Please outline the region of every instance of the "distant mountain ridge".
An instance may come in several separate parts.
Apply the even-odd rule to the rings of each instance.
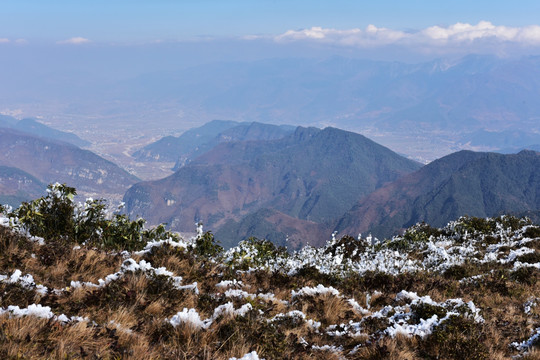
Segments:
[[[143,66],[119,77],[117,72],[103,63],[85,59],[88,68],[97,67],[92,75],[70,68],[79,65],[71,61],[62,65],[50,60],[46,66],[38,66],[39,59],[27,59],[36,63],[35,69],[44,72],[37,78],[11,58],[0,59],[6,69],[18,69],[18,75],[8,74],[0,98],[4,107],[34,98],[37,110],[41,104],[61,99],[60,115],[86,114],[93,117],[95,122],[106,124],[121,114],[122,120],[144,127],[149,119],[162,119],[166,131],[177,130],[178,114],[184,114],[187,120],[204,122],[214,119],[246,119],[260,122],[291,123],[304,126],[334,126],[364,133],[399,152],[430,161],[459,149],[482,151],[516,150],[540,141],[523,135],[539,136],[540,92],[540,57],[470,55],[457,59],[453,58],[429,60],[413,63],[359,59],[353,56],[345,57],[320,55],[303,57],[207,62],[192,66],[172,65],[159,69]],[[474,138],[477,131],[499,135]],[[83,116],[72,118],[83,128],[85,120]],[[36,112],[31,104],[21,106],[28,112]],[[500,134],[504,137],[503,143],[494,142]],[[517,136],[504,136],[507,131],[515,132]],[[54,72],[44,71],[49,67],[57,68]],[[535,142],[522,144],[521,139]],[[138,59],[130,59],[133,65]]]
[[[335,229],[343,233],[356,234],[368,231],[382,237],[387,237],[402,229],[421,221],[437,226],[463,215],[482,217],[494,216],[506,213],[521,215],[529,213],[533,215],[540,210],[540,153],[524,150],[517,154],[476,153],[469,151],[460,151],[437,160],[425,166],[421,169],[379,189],[358,202],[338,223]]]
[[[132,184],[139,180],[116,165],[87,150],[83,150],[71,144],[35,136],[12,129],[0,128],[0,165],[14,167],[27,173],[44,183],[61,182],[76,187],[80,192],[93,194],[102,197],[107,197],[107,195],[123,193]]]
[[[148,145],[134,153],[133,156],[140,161],[162,161],[175,162],[181,157],[187,157],[199,147],[205,144],[211,140],[221,132],[227,129],[238,125],[239,123],[235,121],[214,120],[200,127],[188,130],[178,137],[171,136],[167,136],[155,142]]]
[[[231,118],[247,117],[262,122],[283,121],[305,125],[331,123],[338,127],[353,129],[374,129],[378,132],[410,135],[427,133],[439,136],[442,131],[449,140],[464,147],[476,131],[495,133],[511,130],[519,136],[507,137],[508,143],[500,145],[516,148],[525,145],[518,140],[531,135],[540,136],[538,117],[540,106],[537,100],[540,95],[540,57],[534,56],[517,59],[477,55],[470,55],[459,59],[440,59],[413,64],[334,57],[323,59],[270,59],[248,62],[206,64],[182,70],[141,75],[110,90],[119,93],[156,99],[169,98],[179,99],[189,108],[204,109],[204,115],[226,114]],[[477,146],[488,148],[498,146],[488,137],[477,140]]]
[[[223,142],[257,140],[271,140],[283,138],[293,132],[296,127],[287,125],[274,125],[255,122],[242,122],[218,120],[214,120],[205,124],[200,127],[188,130],[178,137],[168,136],[148,145],[134,153],[133,156],[140,161],[154,161],[175,162],[174,171]]]
[[[321,224],[335,219],[336,214],[344,214],[358,199],[379,187],[419,168],[420,164],[402,157],[361,135],[333,128],[318,129],[298,127],[293,134],[278,140],[231,142],[221,143],[189,164],[178,169],[176,173],[162,180],[139,183],[131,187],[123,197],[130,215],[143,216],[152,223],[167,222],[174,230],[191,231],[195,222],[201,220],[210,228],[216,231],[226,224],[228,233],[220,232],[224,242],[231,242],[242,226],[241,222],[244,217],[265,208],[271,212],[263,212],[263,216],[279,214],[284,221],[287,217]],[[279,231],[281,239],[272,239],[282,243],[288,234],[292,239],[296,236]],[[289,230],[294,231],[289,220]]]
[[[0,117],[0,128],[8,128],[13,129],[33,135],[49,139],[70,143],[79,147],[84,147],[90,145],[90,142],[82,139],[75,134],[54,129],[40,122],[35,119],[29,118],[18,120],[10,116],[2,115]]]
[[[19,121],[15,124],[14,129],[32,134],[38,136],[66,142],[73,144],[79,147],[85,147],[90,145],[91,143],[87,141],[82,139],[75,134],[54,129],[39,122],[34,119],[27,118]]]

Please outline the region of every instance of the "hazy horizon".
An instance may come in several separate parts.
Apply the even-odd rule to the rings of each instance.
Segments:
[[[0,16],[0,79],[0,113],[20,118],[34,117],[51,126],[73,132],[94,143],[93,150],[105,155],[129,153],[162,136],[176,134],[214,119],[264,122],[295,125],[336,126],[363,133],[411,157],[431,160],[464,146],[451,144],[447,146],[430,145],[432,130],[415,140],[418,134],[392,134],[381,127],[377,117],[388,111],[388,102],[366,97],[379,81],[389,81],[384,75],[384,65],[370,70],[380,76],[365,84],[361,80],[362,60],[398,63],[403,81],[380,90],[382,95],[399,91],[399,98],[420,99],[423,91],[441,91],[451,83],[443,81],[437,88],[424,70],[420,78],[406,79],[407,64],[443,64],[434,66],[449,67],[470,55],[493,57],[506,61],[540,55],[540,26],[535,16],[540,9],[538,2],[526,1],[516,7],[504,2],[473,2],[459,1],[445,4],[421,1],[403,3],[391,0],[374,3],[343,1],[202,1],[157,1],[79,2],[59,1],[46,3],[34,1],[5,1]],[[501,119],[512,119],[512,126],[529,127],[530,115],[504,115],[518,111],[509,107],[494,114],[479,114],[484,126],[464,130],[502,131]],[[441,123],[440,114],[419,102],[419,107],[394,116],[410,116],[411,110],[424,117],[420,123]],[[360,71],[348,69],[345,60],[350,59]],[[446,133],[438,142],[446,141],[454,133]],[[408,143],[423,143],[419,150]],[[490,125],[485,118],[492,116],[495,125]],[[424,126],[417,126],[415,130],[425,132]],[[450,95],[440,94],[436,102]],[[473,60],[469,72],[476,71]],[[470,77],[462,82],[477,81]],[[410,137],[402,142],[402,135]]]

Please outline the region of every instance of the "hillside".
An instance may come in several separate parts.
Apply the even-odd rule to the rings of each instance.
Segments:
[[[71,201],[73,190],[56,184],[46,196],[0,218],[0,306],[0,358],[126,358],[275,359],[407,359],[491,360],[518,357],[524,360],[538,359],[540,331],[540,228],[524,220],[506,216],[490,219],[463,217],[440,228],[418,224],[392,240],[378,241],[369,237],[332,239],[321,248],[306,247],[291,254],[267,241],[250,239],[227,251],[220,248],[211,234],[199,227],[196,237],[185,239],[159,228],[144,229],[142,219],[133,222],[121,215],[109,216],[98,200],[78,206]]]
[[[273,140],[282,138],[288,135],[294,131],[294,127],[285,125],[281,126],[254,122],[248,123],[214,120],[200,127],[188,130],[178,137],[168,136],[148,145],[134,153],[133,156],[140,161],[167,161],[176,163],[173,170],[176,170],[195,159],[200,155],[209,151],[219,144],[225,142],[268,140]]]
[[[88,195],[100,194],[115,197],[124,192],[131,184],[135,183],[138,179],[116,165],[87,150],[83,150],[73,145],[63,142],[51,140],[10,129],[0,128],[0,165],[18,168],[45,183],[58,182],[66,183],[78,187],[81,192]]]
[[[341,219],[336,229],[342,233],[356,234],[370,231],[382,237],[394,234],[398,230],[422,221],[438,226],[442,226],[452,219],[465,215],[482,217],[499,215],[503,213],[523,214],[528,211],[538,211],[540,207],[540,153],[529,151],[522,151],[517,154],[506,155],[491,153],[478,153],[467,151],[461,151],[432,162],[421,169],[379,189],[360,201]]]
[[[38,197],[44,193],[47,185],[33,176],[17,168],[5,166],[0,166],[0,204],[7,204],[14,207],[19,206],[22,201],[28,201]]]
[[[152,224],[167,222],[174,230],[189,231],[195,222],[202,221],[215,232],[226,223],[229,234],[221,233],[223,241],[230,244],[237,239],[243,218],[264,208],[278,211],[290,217],[322,224],[335,219],[336,214],[342,214],[353,206],[356,201],[384,184],[419,168],[420,164],[404,158],[361,135],[333,128],[320,129],[299,127],[293,134],[280,140],[222,143],[165,179],[136,184],[127,191],[124,199],[128,212],[134,216],[143,216]],[[274,241],[282,244],[288,234],[290,238],[299,237],[296,233],[281,233]],[[263,236],[259,232],[242,236]]]
[[[57,140],[70,143],[79,147],[84,147],[90,145],[90,142],[82,139],[75,134],[54,129],[34,119],[28,118],[18,120],[12,117],[3,115],[0,119],[0,128],[10,128],[36,136],[54,140]]]
[[[192,153],[202,146],[206,144],[216,137],[221,132],[227,129],[238,125],[238,122],[232,121],[214,120],[200,127],[188,130],[178,137],[168,136],[148,145],[134,153],[133,156],[140,161],[163,161],[176,162],[180,158],[190,158]]]

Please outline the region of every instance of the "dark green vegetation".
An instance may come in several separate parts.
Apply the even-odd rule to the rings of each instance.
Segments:
[[[137,184],[128,190],[124,198],[129,214],[147,218],[150,223],[168,223],[174,230],[191,231],[194,223],[202,220],[206,226],[217,232],[225,245],[233,245],[240,239],[251,236],[266,237],[282,245],[288,234],[290,240],[303,243],[309,239],[319,239],[319,244],[330,235],[329,227],[324,225],[330,223],[354,205],[357,200],[385,184],[419,168],[420,164],[404,158],[361,135],[333,128],[320,129],[299,127],[293,134],[277,140],[233,142],[221,143],[165,179]],[[269,224],[275,228],[270,233]]]
[[[488,219],[472,217],[461,218],[441,229],[420,223],[407,230],[404,236],[371,244],[367,240],[348,237],[333,240],[320,249],[306,248],[300,252],[290,253],[268,241],[251,238],[225,253],[211,233],[202,231],[192,240],[184,240],[160,227],[145,230],[142,220],[132,221],[123,216],[108,216],[101,200],[90,201],[84,206],[75,205],[71,200],[76,190],[64,185],[53,185],[46,197],[25,204],[10,214],[0,208],[13,222],[11,228],[0,225],[0,357],[7,359],[89,358],[144,359],[231,359],[255,351],[261,359],[464,359],[500,360],[516,356],[525,360],[538,359],[539,350],[533,336],[540,328],[540,227],[531,225],[529,220],[506,216]],[[30,238],[26,232],[44,239]]]
[[[31,235],[43,238],[48,242],[85,244],[99,248],[134,251],[142,249],[149,240],[158,240],[177,237],[160,226],[147,231],[144,227],[145,219],[139,219],[132,221],[125,215],[117,213],[107,214],[105,201],[101,200],[87,200],[84,205],[76,205],[73,200],[76,194],[75,188],[57,184],[48,186],[47,196],[28,202],[23,202],[20,207],[9,214],[9,218],[13,219],[15,226],[28,231]]]

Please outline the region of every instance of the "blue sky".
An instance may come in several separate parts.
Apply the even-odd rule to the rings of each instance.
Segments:
[[[365,28],[369,25],[403,31],[419,30],[436,25],[445,27],[459,22],[473,24],[485,19],[498,26],[520,27],[539,24],[540,1],[462,1],[428,1],[408,0],[392,1],[388,0],[370,1],[337,0],[329,1],[305,0],[136,0],[49,1],[39,0],[1,0],[0,5],[0,38],[57,41],[78,37],[98,42],[131,42],[161,40],[187,40],[206,36],[215,37],[237,37],[247,35],[278,35],[287,31],[317,27],[339,29]]]

